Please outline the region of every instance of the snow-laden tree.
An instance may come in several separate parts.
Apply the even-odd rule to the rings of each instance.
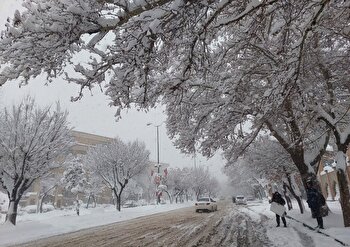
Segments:
[[[146,170],[149,165],[149,152],[145,147],[144,143],[137,141],[126,143],[122,142],[119,138],[115,138],[112,142],[105,144],[100,144],[95,147],[89,149],[84,159],[84,164],[88,165],[89,171],[99,176],[104,185],[110,189],[116,199],[116,207],[119,212],[121,209],[121,196],[130,179],[131,179]]]
[[[106,189],[104,185],[98,175],[94,174],[89,171],[87,171],[87,184],[84,189],[84,192],[87,198],[86,207],[87,209],[92,202],[92,207],[96,207],[97,199],[104,191]]]
[[[219,182],[217,178],[212,176],[213,177],[210,177],[207,185],[207,189],[206,189],[208,193],[209,196],[212,197],[216,197],[219,191],[220,191],[220,187]]]
[[[259,183],[260,179],[259,174],[254,171],[248,164],[247,160],[246,160],[242,158],[238,158],[233,164],[224,168],[224,173],[228,176],[230,184],[232,185],[233,189],[232,193],[237,195],[238,194],[255,194],[254,187],[256,185],[262,186]],[[266,189],[264,186],[262,189]]]
[[[57,187],[61,185],[61,178],[57,173],[57,171],[53,170],[53,171],[40,178],[40,189],[38,193],[38,198],[37,213],[42,213],[43,211],[43,204],[47,196],[53,196],[55,191]],[[62,165],[57,165],[58,168]]]
[[[130,0],[68,0],[64,1],[48,0],[34,0],[23,3],[26,10],[22,13],[16,12],[6,25],[0,44],[1,62],[5,65],[1,74],[1,84],[15,78],[21,78],[26,82],[44,72],[52,79],[62,72],[80,50],[92,55],[84,61],[75,62],[75,70],[82,75],[75,79],[68,74],[69,79],[85,88],[90,88],[107,80],[107,93],[111,98],[112,104],[122,108],[132,103],[144,106],[152,106],[160,96],[168,95],[172,97],[189,90],[193,94],[219,87],[227,100],[232,99],[232,90],[242,91],[250,80],[251,89],[259,90],[262,97],[258,99],[256,92],[248,92],[256,104],[261,103],[278,106],[290,92],[300,85],[299,79],[305,72],[304,68],[315,65],[315,60],[310,64],[306,62],[316,57],[314,46],[318,41],[321,54],[329,51],[324,49],[330,47],[334,52],[347,51],[349,37],[347,17],[349,12],[348,1],[319,0],[311,2],[307,0],[280,1],[274,0],[244,0],[240,1],[224,0],[209,1],[167,0],[136,1]],[[348,58],[336,55],[328,58],[333,67],[339,65],[345,69]],[[235,100],[240,106],[239,111],[251,109],[252,104],[245,104],[242,95]],[[347,78],[348,72],[344,72],[339,79]],[[277,97],[276,102],[270,102],[271,97]],[[265,91],[267,83],[271,91]],[[231,86],[227,87],[227,82],[231,82]],[[214,75],[217,85],[212,80]]]
[[[128,186],[126,186],[122,194],[121,199],[121,204],[123,204],[128,200],[136,201],[137,199],[137,184],[135,180],[131,179],[128,182]]]
[[[281,185],[278,187],[289,189],[284,193],[288,202],[289,200],[287,195],[291,193],[298,202],[301,213],[303,213],[304,206],[301,199],[301,195],[299,187],[295,182],[294,176],[299,174],[297,169],[287,151],[276,141],[267,136],[261,136],[247,149],[245,154],[242,159],[244,160],[248,170],[251,170],[250,175],[248,175],[249,179],[252,183],[256,184],[259,178],[264,178],[271,184],[275,183]],[[229,168],[227,172],[233,172]]]
[[[350,142],[349,124],[345,121],[340,128],[338,122],[350,114],[348,110],[349,103],[340,96],[349,94],[349,36],[348,17],[350,10],[348,1],[306,0],[279,1],[275,0],[219,0],[215,1],[199,0],[153,0],[147,1],[97,0],[79,1],[34,0],[25,2],[26,11],[22,13],[17,12],[9,22],[0,42],[0,58],[3,65],[0,84],[12,79],[21,78],[24,82],[45,72],[50,79],[63,72],[66,65],[73,63],[78,76],[66,70],[67,81],[78,83],[83,89],[106,82],[106,94],[110,96],[112,105],[117,106],[117,116],[120,110],[134,103],[139,107],[148,108],[160,101],[167,105],[167,126],[170,136],[176,139],[176,144],[185,151],[193,153],[200,142],[198,151],[209,156],[221,148],[230,156],[237,157],[252,141],[263,128],[268,128],[290,155],[300,172],[304,183],[309,176],[315,177],[314,169],[325,149],[328,137],[318,138],[326,124],[339,139],[338,172],[345,225],[350,226],[350,208],[347,183],[344,177],[344,150]],[[79,52],[92,54],[83,61],[71,59]],[[252,127],[249,132],[241,130],[248,122]],[[317,141],[311,150],[308,145]],[[332,115],[335,108],[340,114]],[[82,96],[83,90],[76,98]]]
[[[71,155],[67,157],[67,161],[65,163],[65,169],[64,171],[61,179],[61,183],[65,189],[69,191],[75,195],[77,200],[79,200],[79,196],[78,198],[79,193],[84,193],[88,185],[87,178],[87,172],[82,162],[82,157],[80,156],[73,156]]]
[[[57,167],[57,162],[58,158],[66,153],[73,143],[67,123],[67,112],[62,112],[58,104],[55,110],[48,107],[41,109],[36,106],[33,99],[28,97],[18,104],[9,109],[4,109],[0,114],[0,123],[1,127],[0,132],[0,184],[7,193],[9,198],[9,207],[6,220],[16,225],[16,220],[18,204],[24,193],[34,182],[49,173]]]
[[[152,199],[153,200],[154,200],[155,192],[155,185],[152,174],[151,173],[149,170],[145,170],[145,171],[138,175],[135,179],[138,183],[142,189],[142,197],[145,198],[148,203],[150,203]]]
[[[191,176],[190,169],[186,168],[169,168],[169,170],[167,178],[167,183],[168,189],[172,195],[172,196],[175,200],[176,203],[184,201],[184,199],[188,200],[189,192],[191,188]]]
[[[215,193],[218,189],[218,183],[216,179],[210,173],[208,167],[200,166],[196,166],[190,169],[190,174],[189,178],[191,182],[191,187],[194,192],[197,199],[202,196],[212,196],[213,192]]]

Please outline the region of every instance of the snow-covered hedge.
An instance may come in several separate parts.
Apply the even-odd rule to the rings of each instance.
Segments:
[[[30,214],[38,212],[37,211],[37,205],[29,205],[25,207],[23,207],[22,211],[23,211]],[[44,204],[43,206],[43,210],[44,214],[46,212],[53,211],[55,209],[53,205],[49,204]]]

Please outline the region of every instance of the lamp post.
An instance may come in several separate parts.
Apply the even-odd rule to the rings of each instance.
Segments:
[[[147,126],[154,125],[152,126],[156,127],[156,134],[157,150],[157,164],[155,165],[157,168],[157,176],[159,176],[159,182],[158,187],[161,183],[160,166],[161,166],[159,160],[159,142],[159,128],[162,124],[155,125],[152,123],[147,123]],[[160,202],[160,190],[159,192],[157,187],[157,204],[161,203]]]

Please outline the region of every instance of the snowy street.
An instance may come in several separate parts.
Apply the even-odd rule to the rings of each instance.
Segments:
[[[189,207],[168,212],[139,218],[102,227],[90,229],[34,242],[22,246],[65,246],[271,246],[264,232],[264,226],[269,218],[265,217],[253,222],[245,213],[240,212],[240,208],[231,203],[225,202],[220,202],[218,211],[211,213],[195,213],[193,207]]]
[[[144,216],[136,218],[131,216],[136,214],[137,210],[142,210],[142,208],[125,209],[122,213],[112,212],[95,215],[86,214],[82,217],[66,216],[61,218],[66,218],[66,225],[63,221],[58,224],[67,229],[71,223],[71,233],[56,236],[27,243],[19,246],[180,246],[279,246],[306,246],[310,247],[315,246],[344,246],[331,238],[304,227],[302,223],[287,218],[287,228],[282,227],[276,228],[275,215],[270,211],[268,202],[251,202],[246,206],[238,206],[227,200],[219,202],[218,212],[210,213],[195,213],[192,204],[182,205],[186,207],[173,210],[172,205],[164,205],[163,209],[158,209],[160,213],[152,214],[152,210],[144,208]],[[336,228],[334,224],[339,223],[335,214],[325,218],[326,228],[324,232],[341,239],[343,243],[349,243],[350,230],[346,228]],[[124,214],[129,216],[120,222],[78,231],[76,225],[82,222],[89,224],[94,221],[110,218],[114,214]],[[301,216],[295,208],[289,215],[310,225],[316,224],[307,212]],[[3,226],[0,230],[0,241],[6,239]],[[41,238],[45,237],[45,229],[38,229],[43,234]],[[341,229],[342,236],[335,233],[337,229]],[[35,229],[35,222],[30,223]],[[19,222],[18,228],[24,225]],[[57,217],[54,222],[59,222]],[[23,233],[29,230],[23,229]],[[39,236],[31,239],[39,239]]]

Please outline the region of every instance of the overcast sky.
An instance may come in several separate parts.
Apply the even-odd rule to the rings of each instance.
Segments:
[[[78,102],[71,102],[69,97],[78,95],[79,86],[69,84],[62,79],[58,78],[52,83],[46,86],[46,81],[44,76],[33,80],[27,85],[19,88],[18,82],[12,81],[0,87],[0,105],[4,106],[8,106],[18,102],[26,95],[32,95],[40,106],[51,105],[58,101],[64,109],[67,109],[69,113],[69,121],[75,130],[111,137],[119,137],[125,141],[132,141],[137,139],[146,143],[146,147],[151,151],[151,160],[156,161],[157,156],[156,145],[156,128],[153,126],[147,126],[147,123],[152,123],[158,125],[164,122],[166,117],[163,113],[163,109],[156,109],[147,113],[130,110],[122,112],[122,119],[116,122],[114,117],[115,109],[108,106],[109,100],[97,87],[91,92],[85,91],[83,99]],[[160,162],[168,163],[173,167],[193,166],[194,162],[193,158],[182,154],[174,147],[166,134],[165,123],[159,127],[160,135]],[[4,24],[8,16],[12,17],[15,10],[20,9],[22,0],[2,0],[0,4],[0,29],[5,30]],[[218,154],[217,156],[209,160],[197,155],[196,164],[207,166],[221,180],[222,173],[220,171],[224,162]]]

